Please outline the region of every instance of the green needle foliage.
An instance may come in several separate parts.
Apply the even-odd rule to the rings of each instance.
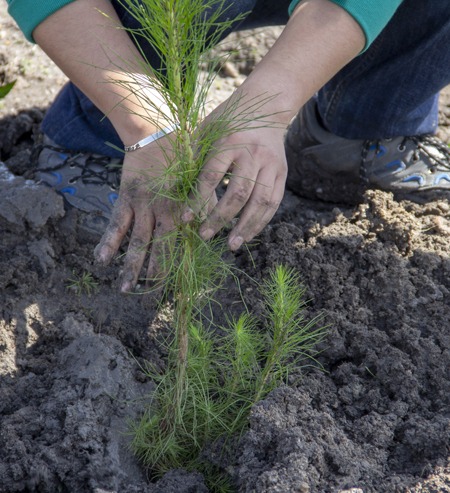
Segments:
[[[315,355],[314,346],[326,335],[326,329],[318,324],[318,319],[306,322],[303,313],[305,307],[304,290],[299,283],[298,274],[280,265],[274,270],[261,288],[266,310],[265,319],[259,321],[246,312],[221,329],[221,335],[198,324],[189,326],[189,346],[185,376],[185,386],[178,413],[173,413],[174,391],[177,387],[177,374],[171,368],[162,375],[149,369],[148,374],[158,385],[153,397],[153,404],[140,421],[133,425],[133,449],[156,477],[174,468],[203,471],[212,491],[232,491],[216,469],[202,458],[202,451],[217,440],[238,437],[246,429],[251,408],[257,402],[262,399],[273,389],[286,382],[290,373],[299,371],[299,357],[310,358]]]
[[[311,355],[317,342],[325,335],[325,328],[313,329],[320,321],[320,316],[306,323],[303,312],[306,305],[305,294],[305,289],[301,287],[299,276],[295,271],[287,269],[282,266],[279,266],[269,274],[270,276],[261,289],[266,302],[268,320],[272,328],[264,368],[260,376],[261,380],[258,384],[258,392],[264,393],[278,385],[287,378],[289,371],[302,359]],[[257,401],[263,396],[258,394],[254,400]]]
[[[68,279],[67,289],[73,290],[79,296],[85,293],[85,294],[89,296],[95,292],[98,288],[98,284],[90,272],[84,271],[78,274],[73,270],[73,277]]]
[[[220,239],[204,242],[198,234],[198,226],[207,204],[200,203],[198,218],[189,224],[175,218],[175,231],[152,245],[159,252],[166,289],[172,294],[174,336],[168,347],[169,356],[166,370],[162,375],[149,366],[148,374],[158,384],[150,407],[140,421],[132,425],[134,451],[149,468],[153,476],[157,477],[174,468],[203,471],[212,491],[222,492],[231,491],[230,481],[202,459],[201,453],[208,445],[241,434],[246,426],[251,407],[271,390],[285,381],[291,370],[297,367],[299,355],[312,355],[314,343],[323,337],[324,330],[315,328],[316,321],[305,323],[301,314],[304,307],[303,292],[293,271],[278,267],[262,287],[267,313],[265,320],[258,320],[246,312],[223,327],[214,327],[212,314],[215,293],[223,284],[225,277],[231,274],[230,266],[223,260],[224,241]],[[268,98],[263,95],[255,99],[235,98],[222,107],[220,116],[204,120],[204,108],[214,76],[212,70],[205,75],[200,73],[200,67],[218,65],[225,60],[211,59],[211,50],[230,28],[244,17],[229,19],[222,0],[140,0],[139,5],[132,0],[121,0],[124,6],[141,27],[127,30],[138,46],[144,42],[150,44],[161,59],[163,70],[152,69],[142,49],[141,54],[144,60],[122,61],[128,69],[126,78],[113,80],[137,97],[136,113],[157,127],[176,126],[174,137],[169,140],[168,149],[160,147],[167,159],[165,171],[149,185],[155,196],[169,198],[181,207],[193,199],[202,202],[196,194],[197,178],[207,159],[219,155],[214,143],[230,134],[250,127],[270,125],[270,115],[265,115],[263,110]],[[205,325],[205,312],[209,312],[209,322]],[[161,101],[166,109],[161,116]]]

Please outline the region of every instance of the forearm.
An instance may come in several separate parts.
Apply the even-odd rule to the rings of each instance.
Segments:
[[[33,36],[36,41],[54,62],[64,71],[71,81],[81,89],[101,111],[108,116],[125,145],[133,144],[142,138],[156,131],[156,126],[143,117],[141,113],[152,110],[141,107],[146,104],[142,99],[131,93],[131,87],[123,87],[134,83],[134,77],[131,73],[137,74],[142,71],[136,61],[140,59],[140,55],[125,31],[118,28],[120,22],[109,0],[78,0],[65,6],[43,21],[33,32]],[[165,122],[161,120],[161,126],[165,126]]]
[[[330,0],[335,4],[339,5],[343,8],[356,20],[363,30],[366,38],[365,49],[367,49],[380,33],[392,17],[403,0]],[[302,0],[292,0],[288,10],[290,14],[300,2]]]
[[[263,95],[273,97],[263,108],[264,113],[274,114],[272,119],[276,122],[287,125],[302,105],[343,67],[360,53],[365,43],[365,36],[358,23],[342,8],[327,0],[309,0],[301,3],[293,13],[286,27],[276,42],[259,64],[255,68],[237,92],[239,97]]]

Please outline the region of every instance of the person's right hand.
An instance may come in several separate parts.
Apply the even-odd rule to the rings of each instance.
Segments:
[[[136,285],[147,255],[150,254],[146,278],[151,281],[163,276],[162,267],[163,256],[168,254],[171,243],[170,234],[179,215],[178,205],[173,201],[165,197],[160,188],[164,185],[160,182],[167,162],[166,152],[170,152],[169,135],[156,142],[135,151],[125,154],[119,196],[114,206],[110,222],[100,242],[95,249],[95,259],[105,265],[109,264],[119,248],[127,233],[131,232],[121,277],[120,288],[122,292],[131,292]]]

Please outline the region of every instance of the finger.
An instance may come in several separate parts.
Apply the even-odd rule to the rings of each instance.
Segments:
[[[247,242],[254,238],[270,221],[276,212],[280,204],[284,194],[285,186],[285,176],[276,176],[274,185],[263,187],[257,184],[253,190],[252,196],[248,202],[237,224],[230,233],[228,242],[231,250],[235,251],[245,242]],[[267,177],[262,177],[260,181],[270,182],[270,175]]]
[[[173,221],[167,221],[163,224],[159,224],[154,231],[151,250],[147,272],[147,282],[163,282],[170,267],[170,263],[173,259],[173,254],[175,245],[176,237],[174,233],[175,226]]]
[[[204,240],[208,240],[214,236],[217,232],[234,218],[243,209],[250,197],[255,186],[257,177],[256,172],[249,162],[249,165],[243,163],[238,169],[238,165],[234,167],[226,192],[208,216],[199,229],[199,233]]]
[[[214,192],[207,204],[207,211],[206,209],[205,213],[204,217],[199,218],[202,220],[205,220],[207,216],[208,213],[209,215],[216,206],[218,202],[217,194]]]
[[[191,222],[197,215],[205,215],[207,211],[211,209],[211,200],[214,200],[215,191],[230,167],[231,160],[225,151],[220,156],[220,160],[217,156],[209,159],[203,167],[197,179],[197,184],[195,192],[191,194],[189,205],[182,214],[182,220],[185,222]]]
[[[108,265],[118,250],[123,240],[131,225],[133,217],[133,211],[129,205],[128,201],[119,196],[119,198],[115,204],[112,212],[112,216],[108,225],[99,243],[94,250],[94,256],[97,261],[105,265]]]
[[[126,254],[121,282],[121,292],[130,292],[136,286],[142,266],[143,266],[149,247],[154,227],[154,215],[147,209],[143,209],[135,219],[130,240]]]
[[[210,199],[206,202],[205,207],[201,209],[199,213],[195,214],[194,210],[188,206],[182,214],[181,220],[185,223],[189,223],[193,221],[197,216],[200,221],[204,221],[217,204],[218,203],[217,194],[214,192]]]

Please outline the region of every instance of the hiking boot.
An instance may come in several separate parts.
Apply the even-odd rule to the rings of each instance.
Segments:
[[[321,123],[315,100],[310,100],[301,110],[292,123],[286,138],[286,153],[288,161],[287,187],[297,194],[308,198],[340,203],[355,204],[361,201],[363,192],[370,187],[391,192],[397,200],[406,199],[418,202],[424,202],[440,198],[450,198],[450,148],[433,135],[423,135],[374,140],[351,140],[336,136],[325,129]]]
[[[61,148],[45,135],[43,144],[37,146],[33,152],[31,159],[33,164],[36,168],[36,179],[53,188],[63,196],[67,204],[77,209],[103,217],[107,223],[111,216],[112,207],[117,199],[120,182],[121,164],[120,159],[113,159],[102,155],[71,151]]]

